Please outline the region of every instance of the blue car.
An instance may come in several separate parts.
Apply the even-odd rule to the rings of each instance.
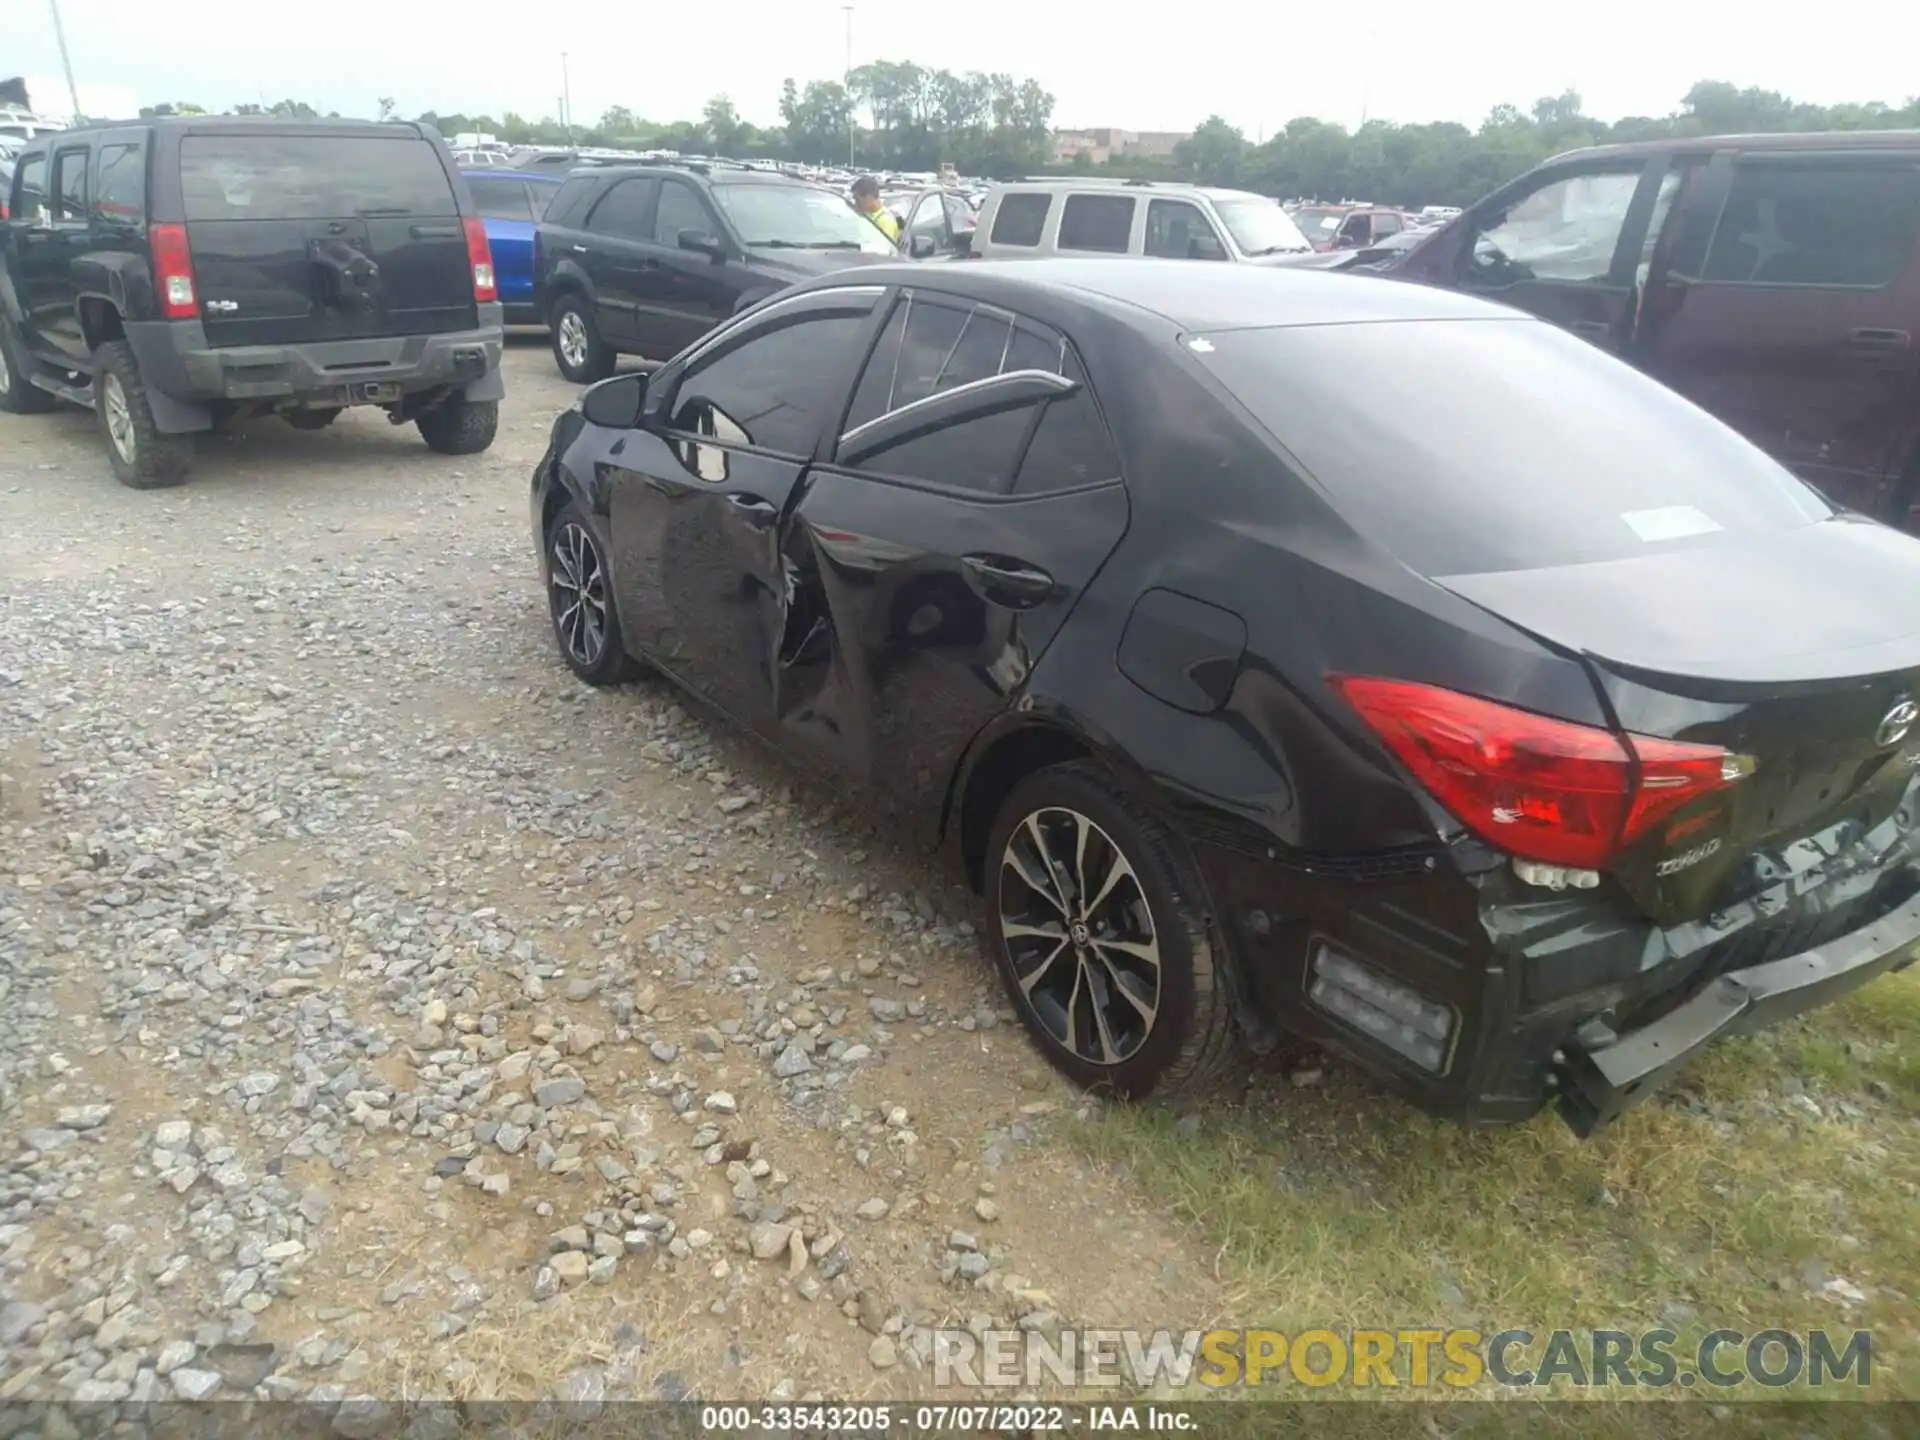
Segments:
[[[499,296],[509,325],[541,324],[545,319],[537,313],[533,300],[533,254],[535,227],[564,180],[564,175],[506,171],[487,168],[470,168],[463,171],[486,230],[492,254]]]

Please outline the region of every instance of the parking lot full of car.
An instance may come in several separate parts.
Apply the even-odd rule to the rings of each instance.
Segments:
[[[11,159],[0,284],[0,408],[93,410],[113,474],[137,488],[185,480],[195,436],[269,417],[306,430],[369,406],[450,457],[480,452],[497,432],[505,326],[540,325],[579,399],[556,416],[526,502],[557,657],[594,687],[657,673],[794,763],[864,792],[912,842],[943,852],[978,897],[987,950],[1036,1047],[1075,1082],[1128,1097],[1196,1088],[1246,1053],[1306,1041],[1343,1054],[1422,1107],[1468,1123],[1512,1123],[1552,1106],[1583,1136],[1609,1127],[1718,1039],[1822,1005],[1910,962],[1920,928],[1920,541],[1903,532],[1920,491],[1920,137],[1895,133],[1664,142],[1564,155],[1463,210],[1298,202],[1202,185],[1049,177],[976,186],[951,173],[885,178],[886,229],[848,203],[849,176],[712,157],[506,148],[409,125],[185,117],[32,135]]]

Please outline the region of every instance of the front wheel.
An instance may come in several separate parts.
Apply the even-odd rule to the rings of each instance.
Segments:
[[[463,396],[453,395],[434,407],[419,414],[415,422],[421,436],[430,448],[441,454],[461,456],[485,452],[492,444],[497,433],[498,401],[470,401]]]
[[[570,503],[555,517],[546,534],[547,585],[552,629],[561,655],[575,675],[592,686],[614,685],[636,678],[642,669],[625,649],[613,596],[613,578],[600,540],[584,511]]]
[[[989,838],[985,879],[989,931],[1002,981],[1023,1021],[1051,1063],[1079,1084],[1128,1099],[1198,1089],[1211,1082],[1235,1052],[1224,953],[1203,911],[1201,881],[1174,838],[1094,764],[1078,762],[1037,771],[1015,787],[1003,803]]]

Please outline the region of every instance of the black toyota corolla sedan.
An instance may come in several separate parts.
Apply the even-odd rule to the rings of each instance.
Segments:
[[[559,419],[532,483],[532,515],[557,644],[581,679],[607,684],[652,667],[795,759],[860,786],[932,844],[948,843],[985,900],[990,946],[1012,1000],[1048,1057],[1076,1080],[1132,1096],[1196,1083],[1236,1051],[1299,1036],[1347,1053],[1432,1110],[1477,1123],[1522,1120],[1553,1100],[1582,1135],[1611,1122],[1709,1042],[1814,1007],[1906,963],[1919,933],[1920,541],[1841,512],[1705,412],[1575,337],[1513,311],[1425,288],[1225,266],[1107,260],[878,268],[804,284],[745,313],[652,374],[603,381]]]

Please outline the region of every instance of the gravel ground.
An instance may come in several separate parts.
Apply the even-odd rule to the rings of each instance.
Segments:
[[[953,875],[652,683],[592,693],[553,656],[525,522],[527,477],[568,387],[541,346],[514,346],[499,442],[487,456],[448,461],[374,413],[307,435],[273,422],[208,442],[185,489],[141,494],[113,483],[91,415],[0,416],[0,1355],[0,1400],[120,1402],[236,1395],[387,1402],[413,1398],[914,1396],[928,1394],[930,1325],[1198,1325],[1222,1316],[1206,1255],[1122,1178],[1087,1166],[1062,1136],[1087,1108],[1038,1061],[1002,1003]]]

